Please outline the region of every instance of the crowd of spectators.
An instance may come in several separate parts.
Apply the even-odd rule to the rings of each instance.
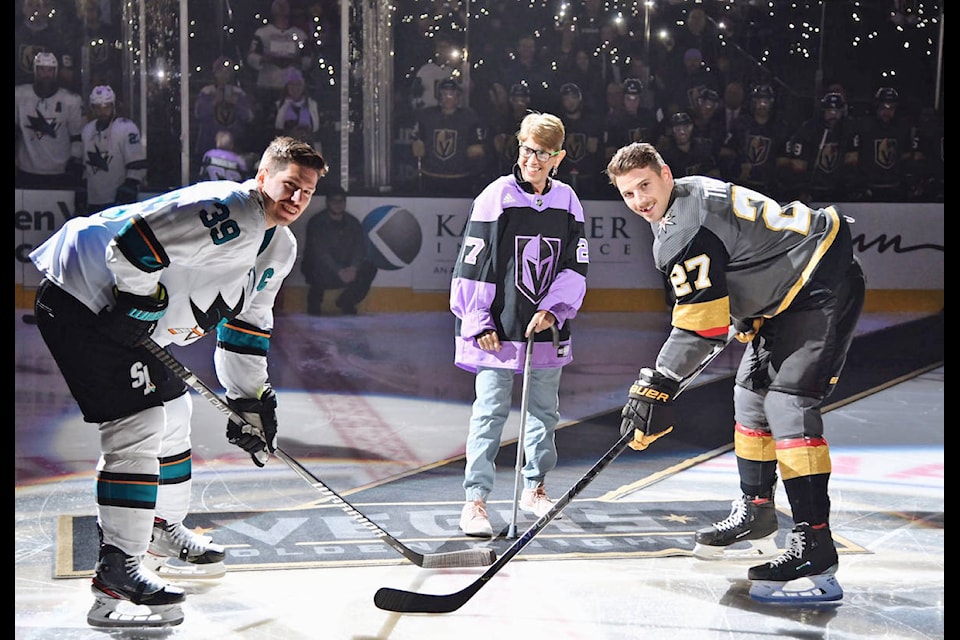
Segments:
[[[397,13],[414,19],[395,21],[391,165],[394,194],[471,197],[494,177],[510,171],[516,159],[516,129],[528,110],[559,114],[567,128],[567,157],[558,169],[559,178],[574,185],[582,199],[617,198],[602,171],[614,150],[631,141],[651,141],[672,160],[674,174],[708,173],[783,199],[841,197],[845,200],[943,200],[943,114],[892,81],[861,87],[840,73],[840,63],[816,90],[774,60],[761,64],[750,54],[752,43],[780,37],[750,3],[661,1],[651,25],[643,24],[644,15],[625,16],[602,0],[562,3],[519,3],[508,0],[475,1],[469,65],[461,59],[465,42],[464,3],[399,0]],[[231,18],[249,22],[237,27],[235,41],[195,38],[196,76],[190,79],[190,176],[210,177],[211,157],[237,155],[234,171],[251,172],[265,141],[283,132],[312,142],[336,166],[341,128],[339,87],[340,29],[338,0],[273,0],[267,5],[239,0]],[[35,82],[32,62],[37,51],[55,54],[60,89],[80,95],[88,119],[90,90],[111,85],[119,98],[121,81],[118,2],[107,0],[18,0],[16,85],[25,87]],[[356,77],[351,83],[350,140],[363,135]],[[27,118],[18,123],[18,137],[39,136],[56,124]],[[721,7],[729,32],[721,39],[717,21]],[[351,175],[362,157],[351,150]],[[430,18],[443,10],[449,13],[442,22]]]

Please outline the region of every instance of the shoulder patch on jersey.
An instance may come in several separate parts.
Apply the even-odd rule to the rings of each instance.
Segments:
[[[664,215],[658,222],[658,233],[665,233],[667,225],[675,225],[674,214],[668,210]]]

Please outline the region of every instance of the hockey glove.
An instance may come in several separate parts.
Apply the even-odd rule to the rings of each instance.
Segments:
[[[734,337],[741,343],[747,343],[752,341],[759,331],[764,322],[764,318],[759,318],[747,319],[738,321],[734,324],[734,328],[737,332]]]
[[[165,314],[168,302],[167,290],[159,283],[153,296],[142,296],[120,291],[114,286],[115,305],[105,308],[100,314],[101,321],[100,328],[101,332],[120,344],[132,348],[141,344],[150,337],[159,320]]]
[[[630,388],[628,399],[621,413],[622,419],[620,431],[622,437],[633,431],[634,439],[627,445],[635,450],[642,451],[655,441],[673,431],[673,400],[679,388],[679,383],[650,368],[641,368],[637,379]]]
[[[260,395],[259,399],[251,398],[227,399],[227,404],[246,421],[242,424],[238,424],[233,420],[228,420],[226,434],[228,441],[249,453],[254,463],[260,467],[265,465],[267,457],[266,452],[276,452],[277,427],[278,423],[276,414],[277,400],[274,390],[268,385]]]
[[[128,178],[118,187],[115,196],[115,204],[126,204],[134,202],[138,199],[140,183],[136,180]]]
[[[85,167],[83,159],[71,156],[68,160],[65,168],[65,172],[74,185],[79,184],[84,175]]]

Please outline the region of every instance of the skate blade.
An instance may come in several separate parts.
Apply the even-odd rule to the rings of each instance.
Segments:
[[[725,547],[704,545],[697,543],[691,554],[698,559],[712,561],[716,560],[731,561],[740,560],[759,561],[773,559],[779,555],[779,551],[775,542],[776,533],[768,537],[756,540],[746,541],[749,546],[741,546],[733,545]]]
[[[771,581],[754,581],[749,592],[750,597],[755,601],[767,604],[798,606],[817,604],[838,604],[843,597],[843,590],[833,574],[821,574],[816,576],[807,577],[785,582]]]
[[[97,596],[87,616],[87,621],[90,626],[109,628],[138,628],[175,626],[183,623],[184,617],[180,604],[160,605],[137,605],[129,601]]]
[[[148,553],[143,557],[142,566],[148,569],[161,579],[172,582],[180,580],[209,580],[218,579],[224,576],[227,568],[223,562],[204,564],[195,564],[183,562],[171,558],[160,556],[154,556]]]

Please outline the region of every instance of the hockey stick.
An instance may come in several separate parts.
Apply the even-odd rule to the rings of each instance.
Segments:
[[[342,510],[413,563],[423,568],[450,568],[488,566],[496,559],[495,551],[490,548],[475,548],[449,552],[422,554],[409,548],[367,517],[311,473],[290,455],[278,447],[275,454],[303,479]],[[205,398],[233,422],[244,422],[243,418],[223,401],[218,396],[215,392],[167,351],[151,339],[143,344],[150,353],[195,391]]]
[[[507,538],[513,539],[517,538],[517,529],[516,525],[518,512],[518,506],[521,495],[522,470],[524,463],[524,446],[529,396],[530,373],[535,337],[535,332],[531,332],[526,345],[525,357],[523,373],[520,413],[520,423],[517,444],[517,451],[515,467],[515,478],[513,508],[511,523],[508,529]],[[556,350],[559,346],[559,332],[555,324],[551,324],[553,344]]]
[[[553,519],[622,452],[634,438],[633,432],[628,432],[621,437],[612,448],[565,493],[546,514],[542,516],[476,580],[465,588],[455,593],[444,595],[426,594],[384,587],[379,588],[374,597],[375,606],[383,610],[405,613],[448,613],[459,609],[488,582],[514,557]],[[723,350],[730,343],[730,338],[725,343],[716,347],[681,384],[675,396],[679,396],[689,385]]]

